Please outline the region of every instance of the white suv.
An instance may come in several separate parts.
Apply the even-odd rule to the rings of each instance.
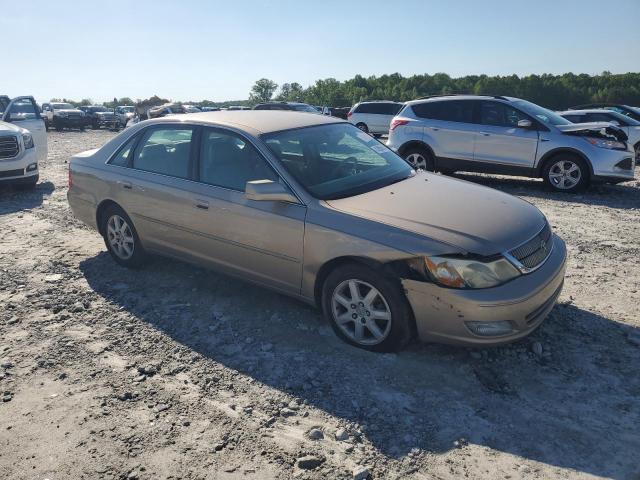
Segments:
[[[556,113],[527,101],[511,97],[462,95],[435,97],[408,102],[392,121],[387,145],[415,167],[444,172],[467,171],[538,177],[542,177],[551,188],[559,191],[574,192],[588,186],[590,182],[599,181],[617,183],[634,179],[634,152],[624,131],[610,123],[573,124]]]
[[[358,103],[351,108],[347,115],[347,120],[363,131],[369,133],[376,135],[384,135],[388,133],[391,121],[395,115],[399,112],[403,104],[389,101],[369,101]]]

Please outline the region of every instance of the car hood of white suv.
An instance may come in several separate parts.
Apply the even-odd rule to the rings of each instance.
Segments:
[[[590,123],[579,123],[564,125],[556,125],[556,128],[564,133],[573,134],[579,134],[583,132],[593,133],[596,136],[601,136],[603,131],[608,135],[615,137],[619,141],[626,141],[628,138],[626,133],[620,128],[608,122],[592,122]]]
[[[26,130],[13,124],[1,121],[0,122],[0,132],[4,133],[8,132],[11,133],[21,133],[26,132]]]
[[[405,180],[380,189],[351,197],[327,201],[328,205],[339,211],[409,231],[474,254],[488,256],[511,250],[535,236],[545,225],[545,217],[536,207],[523,200],[505,193],[469,182],[424,172],[418,174]]]

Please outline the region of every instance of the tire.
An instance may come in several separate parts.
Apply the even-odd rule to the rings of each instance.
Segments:
[[[406,346],[413,337],[414,323],[412,311],[400,285],[385,277],[368,267],[355,263],[338,267],[328,275],[324,283],[322,293],[322,308],[324,316],[328,320],[337,336],[347,343],[366,350],[380,352],[392,352],[400,350]],[[357,298],[354,302],[352,286],[355,285]],[[369,294],[371,299],[367,300]]]
[[[107,248],[113,259],[119,264],[128,268],[139,268],[147,261],[147,255],[141,243],[136,230],[130,218],[123,209],[115,205],[110,205],[101,215],[101,230]]]
[[[635,161],[635,165],[638,166],[640,165],[640,142],[638,142],[634,147]]]
[[[83,126],[79,127],[79,131],[82,132],[86,131],[85,130],[85,128],[86,127]]]
[[[95,130],[99,129],[99,125],[96,123],[92,123],[91,127],[94,131]]]
[[[56,125],[55,127],[56,131],[61,132],[63,131],[63,127],[60,125]]]
[[[369,132],[368,126],[364,123],[360,122],[355,125],[355,126],[362,131],[366,133],[370,133]]]
[[[430,171],[435,171],[435,160],[431,151],[426,148],[422,147],[411,147],[403,154],[403,158],[416,169],[420,169]]]
[[[561,154],[551,158],[545,163],[542,174],[544,182],[548,186],[554,191],[558,192],[573,193],[583,190],[589,185],[589,178],[590,174],[589,169],[585,161],[581,158],[577,156],[569,154]]]

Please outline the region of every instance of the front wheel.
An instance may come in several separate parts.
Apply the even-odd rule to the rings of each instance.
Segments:
[[[145,252],[133,223],[127,214],[119,207],[114,205],[107,208],[101,217],[101,229],[107,249],[116,262],[123,266],[130,268],[137,268],[144,264],[147,256]]]
[[[350,344],[369,351],[388,352],[401,350],[411,340],[413,333],[413,318],[411,309],[399,285],[364,265],[348,264],[338,268],[329,274],[323,286],[322,307],[324,315],[329,321],[338,337]]]
[[[357,128],[366,133],[370,133],[369,132],[368,126],[364,123],[360,122],[361,123],[357,123],[356,126]]]
[[[543,170],[543,179],[547,185],[556,191],[561,192],[574,193],[583,189],[589,184],[589,170],[586,164],[581,158],[561,155],[550,160],[546,164]]]

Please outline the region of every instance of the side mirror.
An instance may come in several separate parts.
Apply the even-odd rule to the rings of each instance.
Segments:
[[[295,203],[299,203],[297,198],[280,183],[264,179],[266,180],[256,180],[247,182],[245,188],[245,195],[247,199],[258,201],[273,201]]]
[[[532,123],[530,120],[526,119],[523,119],[518,121],[517,126],[519,128],[527,129],[532,127]]]

